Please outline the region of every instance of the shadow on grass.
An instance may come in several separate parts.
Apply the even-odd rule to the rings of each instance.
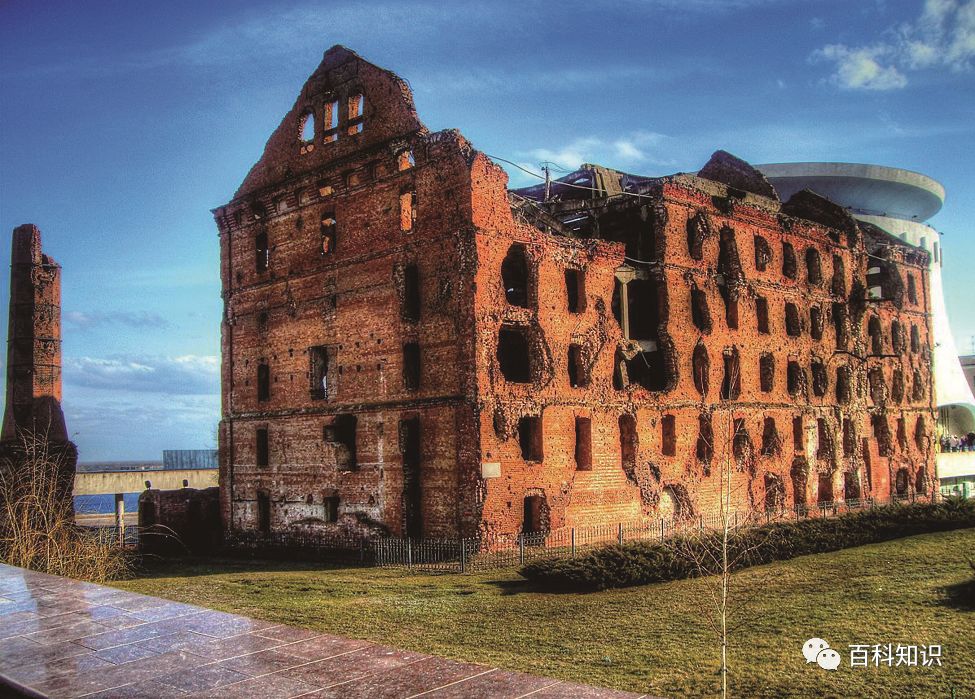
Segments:
[[[135,564],[134,574],[131,578],[146,579],[171,578],[184,578],[232,573],[267,572],[308,572],[344,570],[356,570],[362,567],[338,563],[332,563],[230,558],[198,558],[194,557],[176,558],[163,558],[155,556],[143,556]]]
[[[521,593],[538,591],[532,585],[529,581],[522,579],[515,579],[513,580],[494,580],[486,581],[487,584],[496,588],[500,591],[502,595],[513,595]]]
[[[527,593],[556,596],[563,595],[596,595],[606,590],[599,590],[588,588],[573,589],[558,587],[549,588],[526,579],[519,579],[510,580],[493,580],[485,581],[485,584],[495,587],[505,596]],[[656,583],[646,583],[651,585]]]
[[[975,579],[972,579],[941,588],[944,595],[939,604],[959,610],[964,611],[975,611]]]

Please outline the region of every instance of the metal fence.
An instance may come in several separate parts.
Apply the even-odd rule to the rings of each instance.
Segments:
[[[139,540],[139,527],[130,523],[123,526],[121,537],[117,526],[105,524],[98,524],[96,525],[81,525],[83,529],[95,535],[101,543],[109,543],[120,546],[124,548],[135,548]]]
[[[375,539],[342,530],[331,530],[313,533],[293,532],[274,532],[265,535],[255,532],[240,532],[225,538],[225,546],[229,552],[261,558],[292,560],[299,559],[335,563],[369,565],[375,562]]]
[[[368,538],[344,532],[331,532],[326,534],[274,533],[269,535],[239,534],[226,542],[235,553],[264,558],[278,558],[403,568],[427,572],[476,572],[521,566],[541,557],[571,557],[582,551],[599,546],[639,541],[663,541],[676,535],[721,530],[725,524],[721,513],[689,517],[662,518],[657,520],[566,528],[543,532],[512,535],[483,535],[474,537],[440,539]],[[795,507],[763,512],[731,512],[727,523],[733,528],[812,518],[830,518],[852,511],[868,509],[876,505],[871,498]],[[897,496],[891,502],[913,502],[915,497]]]
[[[488,535],[466,538],[440,540],[381,538],[371,542],[375,554],[372,563],[382,567],[403,567],[425,571],[448,572],[472,572],[521,566],[537,558],[570,557],[593,547],[639,541],[662,541],[677,535],[722,530],[725,518],[719,513],[689,517],[660,518],[656,520],[565,528],[545,532],[521,534],[516,536]],[[807,518],[828,518],[851,511],[866,509],[875,505],[871,499],[824,503],[763,512],[729,512],[728,524],[732,529],[781,521],[789,521]],[[911,498],[896,498],[907,501]]]

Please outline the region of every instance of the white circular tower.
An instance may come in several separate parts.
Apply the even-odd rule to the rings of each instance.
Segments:
[[[939,411],[939,428],[945,432],[962,435],[975,431],[975,401],[961,367],[948,320],[941,279],[942,250],[938,232],[924,222],[940,210],[945,198],[945,188],[934,179],[913,171],[876,165],[844,163],[801,162],[757,165],[757,169],[767,176],[784,202],[801,189],[809,189],[848,209],[855,218],[876,225],[893,236],[930,252],[930,304],[932,317],[935,396]]]

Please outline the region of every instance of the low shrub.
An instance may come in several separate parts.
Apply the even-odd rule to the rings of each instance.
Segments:
[[[734,530],[729,537],[729,560],[734,570],[804,555],[827,552],[924,533],[975,527],[975,501],[953,498],[937,503],[892,504],[845,514],[832,518],[785,521]],[[721,568],[721,532],[708,532],[676,537],[660,542],[643,541],[597,548],[570,558],[544,558],[531,562],[518,572],[541,589],[582,591],[624,587],[719,573]]]
[[[124,551],[118,547],[112,538],[75,524],[70,492],[64,493],[58,475],[62,469],[61,456],[49,450],[47,440],[30,433],[22,433],[18,456],[0,459],[0,562],[52,574],[96,582],[102,582],[123,577],[129,572],[130,563]]]

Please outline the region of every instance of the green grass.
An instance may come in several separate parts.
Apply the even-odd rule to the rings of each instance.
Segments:
[[[211,561],[170,563],[145,571],[143,577],[114,584],[131,590],[428,653],[591,684],[667,696],[713,696],[718,688],[718,646],[700,610],[708,608],[708,588],[715,579],[694,579],[588,594],[534,593],[515,572],[434,576],[382,569],[322,569],[296,564]],[[918,536],[751,568],[734,575],[736,590],[758,594],[746,605],[733,606],[741,626],[732,639],[730,682],[732,695],[744,697],[950,697],[953,685],[959,697],[975,697],[975,605],[968,559],[975,556],[975,528]],[[943,667],[849,668],[848,643],[939,644],[943,647]],[[833,673],[804,663],[799,648],[811,636],[823,637],[842,653],[843,665]]]

